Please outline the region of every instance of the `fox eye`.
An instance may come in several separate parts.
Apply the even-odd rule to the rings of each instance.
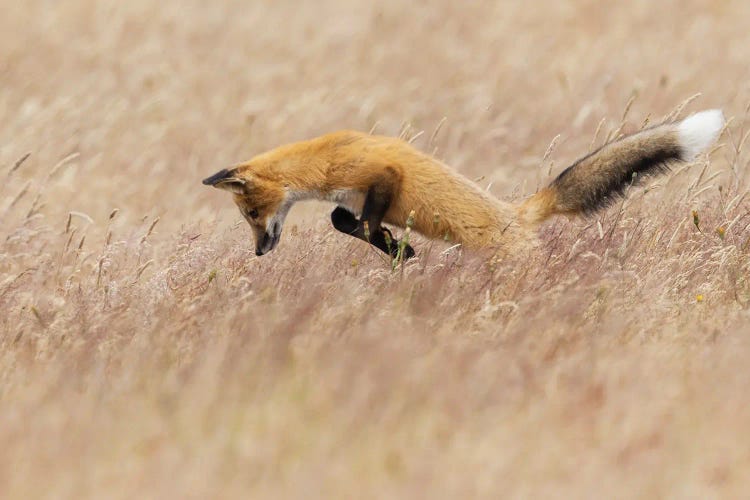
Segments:
[[[254,219],[258,217],[259,214],[257,209],[252,209],[247,212],[248,216],[249,216]]]

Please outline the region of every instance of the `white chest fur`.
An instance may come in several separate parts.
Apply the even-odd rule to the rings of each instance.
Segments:
[[[285,213],[296,201],[311,200],[316,200],[332,202],[347,209],[356,215],[360,215],[364,204],[365,194],[360,191],[352,189],[338,189],[325,193],[318,191],[289,191],[283,207]]]
[[[361,213],[364,204],[365,194],[360,191],[351,189],[332,190],[328,195],[323,198],[347,209],[357,215]]]

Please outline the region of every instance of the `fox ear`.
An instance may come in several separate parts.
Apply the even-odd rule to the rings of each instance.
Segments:
[[[246,193],[246,187],[247,181],[244,179],[236,176],[234,171],[224,169],[207,178],[202,181],[203,184],[230,191],[234,193],[241,194]]]

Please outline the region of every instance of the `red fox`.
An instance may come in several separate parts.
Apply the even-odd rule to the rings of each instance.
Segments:
[[[308,199],[326,200],[338,204],[330,216],[335,229],[368,242],[392,257],[397,254],[399,243],[382,222],[403,228],[413,210],[413,230],[431,239],[445,239],[471,249],[492,248],[503,253],[517,252],[534,244],[538,225],[555,214],[590,214],[607,206],[629,186],[645,177],[665,173],[672,162],[688,162],[714,142],[725,124],[721,110],[710,110],[695,114],[679,122],[658,125],[609,143],[580,159],[560,173],[549,185],[519,204],[501,201],[442,163],[400,139],[371,135],[354,131],[339,131],[309,140],[278,147],[230,169],[224,169],[203,180],[203,184],[230,191],[235,202],[255,233],[256,255],[266,254],[277,247],[286,215],[295,202]],[[407,245],[401,255],[407,258],[414,255],[414,250]]]

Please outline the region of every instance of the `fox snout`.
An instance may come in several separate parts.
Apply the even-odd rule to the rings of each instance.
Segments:
[[[282,228],[281,224],[278,222],[274,222],[269,228],[256,234],[256,256],[261,256],[271,251],[276,247],[280,240]]]

